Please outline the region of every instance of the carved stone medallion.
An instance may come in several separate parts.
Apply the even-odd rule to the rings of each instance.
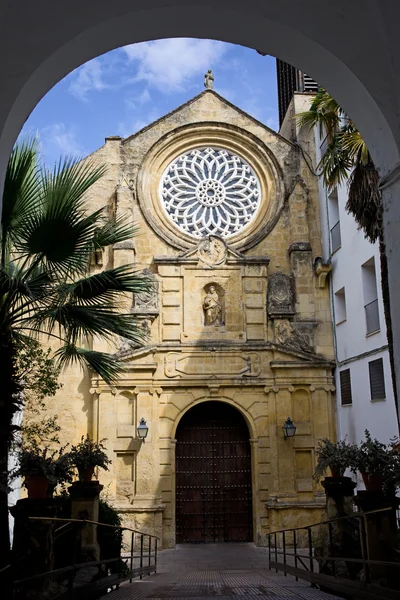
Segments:
[[[271,275],[268,280],[268,290],[267,301],[268,315],[272,318],[283,318],[287,316],[291,316],[295,314],[295,301],[293,283],[290,277],[283,273],[279,272]]]
[[[219,236],[209,235],[200,242],[197,249],[199,260],[207,266],[214,267],[221,265],[226,261],[227,255],[227,247],[224,241]]]

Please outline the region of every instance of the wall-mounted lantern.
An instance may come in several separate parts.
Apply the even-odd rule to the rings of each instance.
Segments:
[[[142,440],[143,443],[144,441],[147,436],[149,429],[144,418],[141,418],[140,422],[137,428],[137,432],[138,438]]]
[[[294,436],[296,431],[296,427],[290,417],[288,417],[283,426],[284,439],[290,438]]]

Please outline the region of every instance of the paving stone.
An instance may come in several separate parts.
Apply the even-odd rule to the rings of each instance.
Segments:
[[[253,544],[213,544],[211,545],[180,545],[174,550],[165,550],[159,553],[158,573],[142,580],[135,580],[132,584],[126,583],[103,598],[109,600],[139,600],[143,599],[156,600],[205,600],[211,598],[218,600],[293,600],[333,600],[337,597],[311,587],[309,583],[301,580],[297,582],[293,576],[285,577],[282,573],[268,570],[268,549],[258,548]]]

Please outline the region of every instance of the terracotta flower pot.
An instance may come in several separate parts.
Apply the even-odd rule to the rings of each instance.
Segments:
[[[28,493],[28,498],[33,499],[42,499],[46,498],[47,490],[49,485],[49,481],[46,477],[39,475],[26,475],[24,479],[25,479],[25,485],[27,489]]]
[[[371,491],[381,491],[383,484],[383,478],[381,473],[376,473],[368,474],[362,471],[361,473],[366,490]]]
[[[81,481],[88,482],[92,480],[94,472],[95,466],[90,466],[92,467],[82,468],[78,468],[79,480]]]

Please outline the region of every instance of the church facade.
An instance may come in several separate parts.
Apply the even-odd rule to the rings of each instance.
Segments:
[[[94,257],[91,270],[131,263],[153,280],[152,292],[127,299],[129,310],[136,315],[147,334],[146,344],[138,349],[121,339],[114,351],[127,367],[114,388],[95,378],[90,380],[71,368],[65,375],[64,385],[55,400],[66,440],[71,441],[88,432],[96,439],[108,438],[106,443],[112,463],[109,471],[99,474],[108,499],[118,508],[126,525],[158,535],[164,547],[172,547],[178,542],[252,541],[263,546],[266,532],[324,519],[324,492],[312,479],[317,438],[335,436],[332,327],[326,278],[329,268],[321,260],[320,222],[317,180],[300,148],[239,110],[208,88],[197,97],[129,138],[110,137],[90,159],[108,166],[106,175],[92,188],[88,202],[92,209],[107,205],[110,213],[130,220],[138,226],[138,236]],[[289,416],[296,426],[296,436],[286,439],[282,428]],[[137,437],[137,425],[142,417],[150,430],[144,442]],[[304,146],[312,156],[312,142],[304,138]],[[111,349],[94,340],[95,349]]]

